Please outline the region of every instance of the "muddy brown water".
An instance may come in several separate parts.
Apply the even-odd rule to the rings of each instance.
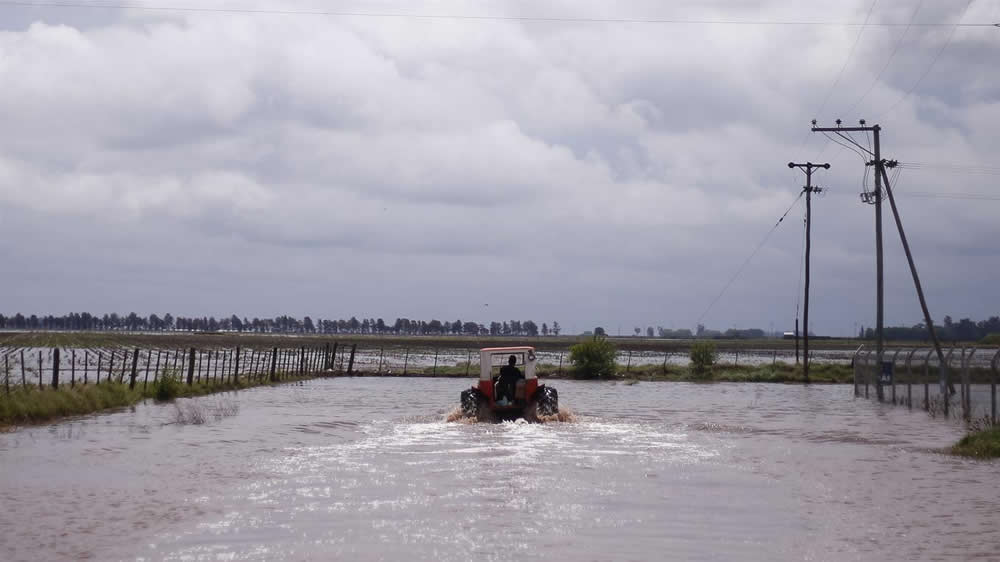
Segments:
[[[851,386],[656,383],[622,384],[555,381],[563,407],[572,408],[576,421],[534,425],[511,423],[492,425],[445,422],[467,381],[451,379],[341,378],[180,401],[182,407],[155,404],[0,434],[0,560],[575,560],[959,560],[1000,558],[1000,464],[957,459],[935,451],[961,437],[961,426],[853,397]]]

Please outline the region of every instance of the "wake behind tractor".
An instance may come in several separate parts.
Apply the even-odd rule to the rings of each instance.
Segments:
[[[461,407],[464,416],[485,421],[501,421],[522,418],[528,421],[538,421],[540,417],[553,416],[559,414],[557,389],[538,383],[536,371],[536,357],[534,348],[528,346],[508,347],[484,348],[480,350],[480,372],[478,385],[461,392]]]

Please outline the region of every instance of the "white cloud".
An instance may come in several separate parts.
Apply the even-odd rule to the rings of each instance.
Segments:
[[[589,323],[690,325],[790,203],[803,179],[783,166],[788,160],[829,159],[835,167],[820,178],[832,194],[816,203],[815,281],[818,330],[838,332],[873,313],[855,295],[871,291],[871,209],[856,201],[863,169],[857,157],[806,132],[810,117],[829,121],[861,98],[884,64],[901,28],[868,27],[824,113],[813,116],[856,37],[859,28],[540,23],[382,18],[107,12],[105,22],[64,19],[64,10],[36,11],[44,19],[0,32],[0,112],[6,119],[0,146],[0,225],[14,269],[43,268],[35,253],[57,260],[101,262],[88,283],[48,282],[47,288],[103,309],[157,310],[185,305],[199,292],[207,312],[483,316],[480,300],[487,294],[497,303],[489,314]],[[883,122],[885,154],[909,162],[990,164],[999,144],[988,125],[1000,118],[1000,82],[988,68],[999,52],[989,31],[962,29],[918,90]],[[899,194],[923,274],[938,299],[931,308],[954,316],[995,314],[998,303],[988,280],[997,273],[995,203],[906,198],[906,192],[989,193],[992,177],[927,170],[903,172]],[[707,320],[710,325],[762,325],[790,318],[799,262],[801,211],[795,210]],[[610,13],[606,2],[548,4],[545,13],[601,17],[656,17],[863,20],[869,2],[825,6],[820,13],[778,0],[760,4],[636,2]],[[876,118],[907,91],[948,37],[950,28],[913,28],[889,69],[849,119]],[[17,307],[38,312],[52,304],[27,277],[13,277],[10,290]],[[976,253],[969,265],[986,272],[973,287],[938,269],[964,251]],[[872,21],[906,22],[909,3],[882,1]],[[951,21],[965,2],[928,5],[917,20]],[[124,278],[135,284],[126,302],[93,293]],[[985,312],[948,296],[951,287],[978,294]],[[278,304],[261,305],[281,282],[299,288]],[[510,2],[493,6],[494,13],[540,13]],[[440,3],[411,11],[470,11],[469,6]],[[352,295],[350,305],[328,298],[331,290]],[[913,317],[904,308],[889,311],[889,321]],[[966,18],[989,17],[977,3]],[[245,288],[229,288],[234,274]]]

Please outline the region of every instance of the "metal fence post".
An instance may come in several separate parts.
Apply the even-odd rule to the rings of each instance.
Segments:
[[[272,351],[271,363],[270,368],[270,380],[273,382],[277,381],[277,362],[278,348],[274,347]]]
[[[905,362],[907,373],[907,397],[906,399],[908,408],[912,410],[912,384],[913,376],[911,360],[918,349],[914,347],[907,355]]]
[[[977,347],[972,347],[967,357],[964,358],[963,365],[962,381],[965,387],[965,403],[963,406],[963,412],[966,420],[971,419],[972,412],[971,401],[971,386],[970,369],[973,356],[977,350]]]
[[[355,359],[355,355],[357,346],[356,342],[355,344],[352,344],[350,356],[347,373],[348,376],[351,376],[353,371],[353,367]]]
[[[998,374],[998,364],[1000,364],[1000,350],[998,350],[991,362],[991,369],[992,373],[991,384],[991,421],[994,426],[997,422],[997,412],[996,389]]]
[[[195,348],[191,347],[189,354],[189,361],[187,378],[187,382],[188,386],[193,385],[194,379],[195,357]]]
[[[854,396],[856,397],[860,396],[858,380],[859,376],[859,370],[861,369],[860,360],[860,355],[865,346],[862,343],[856,350],[852,358],[854,388]],[[774,351],[776,357],[776,350],[775,352]]]
[[[75,388],[75,349],[71,349],[71,388]]]
[[[43,355],[42,350],[39,350],[38,355],[38,367],[39,389],[42,390],[44,383],[43,380]]]
[[[893,404],[896,405],[896,387],[895,364],[898,356],[902,350],[896,350],[894,353],[891,361],[893,366],[893,371],[892,384],[891,395]]]
[[[950,394],[948,388],[942,385],[941,391],[943,399],[943,405],[944,415],[946,419],[948,418],[950,409]],[[945,358],[944,365],[941,366],[941,370],[944,374],[944,378],[950,380],[950,360],[956,348],[951,348]]]
[[[929,384],[930,380],[929,361],[931,357],[934,353],[934,349],[932,348],[925,357],[924,362],[924,410],[928,412],[930,408],[929,401]]]
[[[408,348],[405,349],[404,361],[403,376],[406,376],[407,372],[408,360]]]

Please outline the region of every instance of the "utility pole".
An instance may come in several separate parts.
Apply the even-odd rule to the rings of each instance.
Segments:
[[[947,391],[954,394],[954,387],[950,382],[940,344],[937,338],[915,266],[889,184],[886,168],[896,166],[898,162],[881,159],[880,144],[881,127],[877,124],[869,127],[862,118],[857,127],[843,127],[841,120],[837,118],[835,127],[818,127],[816,120],[812,121],[812,132],[833,133],[873,157],[866,165],[875,168],[875,189],[873,193],[866,192],[861,194],[862,202],[875,205],[876,233],[876,272],[877,294],[876,333],[877,344],[876,349],[877,363],[880,375],[883,367],[884,345],[883,332],[884,310],[882,222],[881,208],[883,181],[888,196],[900,237],[903,245],[927,326],[937,355],[939,359],[940,381],[946,416],[948,409]],[[873,136],[872,150],[860,145],[850,137],[850,132],[871,132]],[[884,401],[884,393],[879,375],[876,379],[876,390],[879,401]]]
[[[805,382],[809,384],[809,311],[810,277],[811,233],[811,194],[822,192],[822,188],[812,186],[811,178],[813,170],[818,168],[829,169],[830,163],[816,164],[809,162],[799,164],[790,161],[787,166],[791,169],[798,168],[806,172],[806,185],[802,188],[806,196],[806,218],[805,251],[804,303],[803,328],[803,371]]]

